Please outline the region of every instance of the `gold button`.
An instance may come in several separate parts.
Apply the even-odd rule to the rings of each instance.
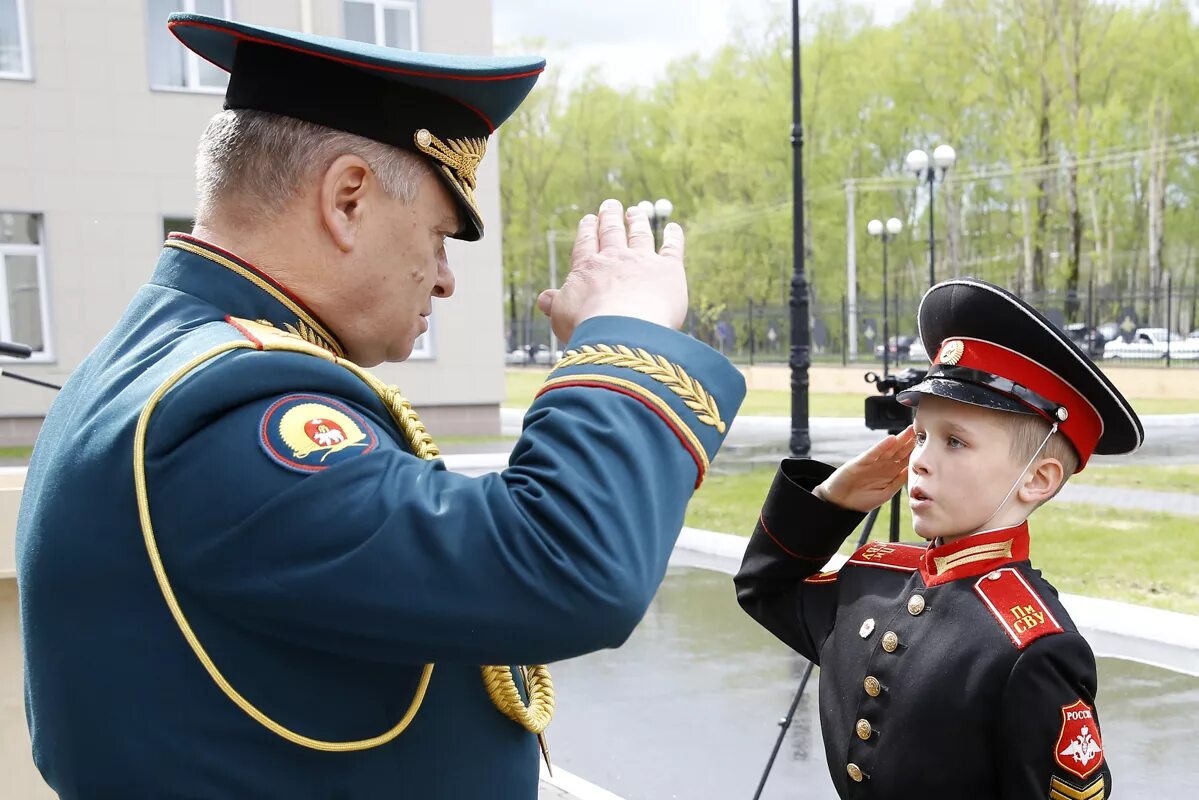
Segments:
[[[997,571],[991,571],[986,577],[988,579],[993,581],[1001,579],[1001,573]]]
[[[431,142],[431,133],[426,129],[422,128],[417,131],[415,137],[417,144],[422,147],[427,147]]]
[[[877,678],[873,676],[867,676],[863,683],[865,692],[872,697],[878,697],[881,692],[881,684]]]
[[[875,620],[872,618],[867,618],[862,624],[859,630],[860,637],[864,639],[869,637],[875,628]]]
[[[887,631],[882,638],[882,648],[889,653],[893,653],[897,649],[899,642],[898,636],[892,631]]]
[[[864,774],[860,767],[852,762],[847,765],[847,771],[850,778],[856,782],[862,782],[864,779]]]
[[[859,719],[856,724],[856,732],[859,738],[863,740],[869,740],[873,732],[872,726],[868,720],[864,719]]]
[[[909,599],[907,606],[908,612],[913,616],[917,616],[922,613],[926,606],[926,602],[922,595],[916,594]]]

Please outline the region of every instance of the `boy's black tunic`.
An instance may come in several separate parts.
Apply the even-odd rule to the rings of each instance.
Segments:
[[[830,773],[841,798],[880,800],[967,798],[974,800],[1103,800],[1111,795],[1111,774],[1105,761],[1095,704],[1096,676],[1094,656],[1058,599],[1056,590],[1028,562],[1028,524],[972,536],[941,547],[876,543],[860,548],[836,574],[819,571],[864,516],[822,501],[809,493],[833,471],[817,461],[784,461],[749,544],[736,582],[738,601],[748,613],[787,644],[820,666],[820,715]]]

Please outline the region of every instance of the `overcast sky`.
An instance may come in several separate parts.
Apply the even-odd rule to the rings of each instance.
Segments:
[[[519,46],[522,41],[543,40],[547,45],[537,50],[547,57],[549,69],[562,70],[566,80],[592,65],[600,67],[607,81],[623,87],[651,83],[662,75],[668,62],[691,53],[711,54],[727,41],[732,30],[739,26],[759,27],[778,14],[789,20],[790,6],[787,0],[493,0],[496,53],[528,52],[531,48]],[[874,10],[876,23],[888,23],[910,6],[910,0],[865,0]]]

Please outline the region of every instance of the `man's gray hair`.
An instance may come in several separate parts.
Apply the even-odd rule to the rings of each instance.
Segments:
[[[232,204],[235,213],[261,215],[259,220],[269,220],[287,207],[305,181],[319,174],[341,155],[356,154],[366,161],[387,194],[408,204],[415,200],[420,181],[431,168],[416,154],[359,136],[285,116],[254,110],[224,110],[212,118],[200,140],[196,161],[197,221],[210,220],[222,205]]]

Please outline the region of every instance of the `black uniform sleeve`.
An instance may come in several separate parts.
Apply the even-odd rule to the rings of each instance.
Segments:
[[[819,663],[818,653],[834,624],[838,587],[836,580],[806,583],[805,579],[815,576],[863,518],[863,514],[838,507],[815,497],[811,491],[833,472],[833,467],[816,461],[803,459],[785,459],[780,466],[750,540],[740,569],[734,580],[739,604],[750,616],[792,648],[814,662]]]
[[[1001,728],[997,739],[1003,800],[1028,800],[1035,797],[1056,800],[1106,800],[1111,797],[1112,777],[1105,756],[1095,701],[1097,682],[1094,655],[1084,638],[1077,633],[1069,632],[1036,639],[1020,656],[1010,674],[1002,701]]]

